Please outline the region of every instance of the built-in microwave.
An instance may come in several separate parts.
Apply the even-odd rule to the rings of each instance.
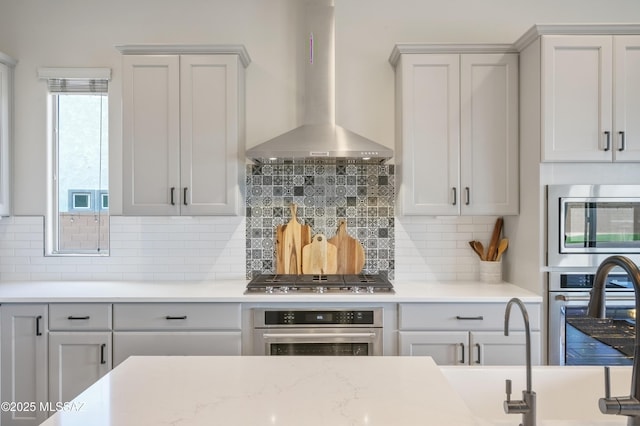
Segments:
[[[638,264],[640,260],[640,185],[548,185],[547,190],[547,267],[596,267],[607,257],[614,254],[620,254],[628,257]]]

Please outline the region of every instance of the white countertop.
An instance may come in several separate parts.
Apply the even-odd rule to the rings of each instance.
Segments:
[[[0,303],[14,303],[131,302],[230,302],[253,303],[307,302],[354,303],[372,302],[380,303],[431,302],[464,302],[469,300],[487,302],[506,302],[513,297],[518,297],[525,302],[541,303],[542,296],[508,283],[488,284],[477,282],[405,283],[394,283],[395,294],[312,294],[286,295],[244,294],[247,280],[231,281],[181,282],[153,282],[147,281],[137,282],[115,281],[34,281],[0,282]]]
[[[399,425],[406,426],[421,425],[456,426],[477,425],[474,417],[431,358],[424,357],[130,357],[76,398],[66,411],[59,411],[40,426],[160,426],[164,425],[197,426],[201,425],[250,426],[278,425],[282,426]]]

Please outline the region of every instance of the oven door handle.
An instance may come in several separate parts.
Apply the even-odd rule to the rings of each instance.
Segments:
[[[264,333],[262,335],[264,339],[283,338],[301,338],[306,339],[329,338],[375,338],[377,333],[276,333],[278,334],[270,333]]]
[[[571,302],[575,301],[586,302],[590,301],[590,296],[578,296],[560,295],[556,295],[555,300],[566,302]],[[635,300],[634,296],[619,296],[607,294],[606,299],[608,301],[633,301]]]

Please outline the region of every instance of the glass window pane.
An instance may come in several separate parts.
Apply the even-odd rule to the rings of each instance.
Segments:
[[[55,95],[57,99],[57,142],[56,146],[57,160],[57,252],[62,253],[108,253],[109,243],[109,230],[108,201],[105,208],[105,199],[108,195],[108,112],[106,95],[72,94],[63,93]]]

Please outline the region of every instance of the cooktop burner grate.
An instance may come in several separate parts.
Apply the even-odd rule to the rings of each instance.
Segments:
[[[345,293],[362,294],[385,293],[394,293],[393,286],[386,276],[382,274],[309,274],[300,275],[288,274],[261,274],[253,278],[247,285],[246,293],[284,294],[307,293]]]

